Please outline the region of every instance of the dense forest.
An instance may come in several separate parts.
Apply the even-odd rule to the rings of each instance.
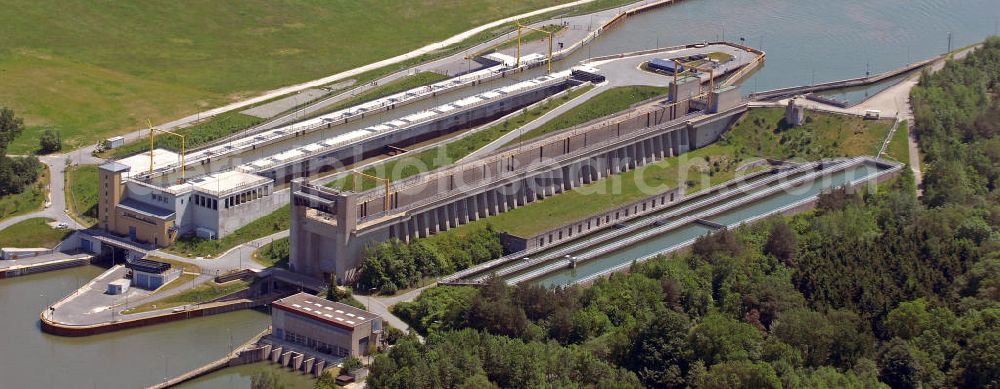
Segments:
[[[480,287],[438,287],[426,291],[414,302],[397,304],[392,310],[427,338],[405,337],[375,360],[368,383],[373,388],[585,387],[822,388],[1000,387],[1000,194],[997,190],[1000,162],[1000,38],[992,38],[964,60],[948,62],[940,72],[923,74],[912,94],[916,127],[925,164],[923,196],[918,198],[914,178],[907,168],[897,179],[860,191],[839,190],[821,195],[815,210],[792,217],[777,216],[755,224],[700,237],[689,252],[633,265],[630,271],[597,281],[591,286],[548,289],[535,285],[509,286],[495,279]]]

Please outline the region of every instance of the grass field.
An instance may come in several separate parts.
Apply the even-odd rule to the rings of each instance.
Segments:
[[[35,183],[27,187],[20,193],[0,196],[0,220],[10,217],[24,214],[40,210],[47,199],[46,197],[49,179],[49,173],[47,167],[43,163],[41,173]]]
[[[892,121],[864,121],[859,118],[830,114],[808,112],[809,123],[797,128],[785,128],[781,122],[784,110],[767,108],[750,110],[734,128],[725,134],[725,139],[706,147],[656,162],[622,174],[609,177],[513,210],[448,231],[442,234],[462,234],[464,228],[474,228],[482,223],[489,223],[497,230],[528,237],[595,214],[613,209],[682,185],[688,195],[737,177],[737,169],[742,163],[758,158],[790,159],[795,158],[811,160],[845,156],[874,155],[891,125]]]
[[[592,89],[593,85],[588,85],[546,102],[500,124],[479,131],[473,134],[433,149],[427,150],[412,156],[405,157],[377,165],[365,170],[365,174],[384,178],[389,177],[393,180],[403,179],[424,172],[433,170],[451,164],[499,138],[510,131],[514,130],[534,120],[555,108]],[[373,189],[378,183],[375,179],[356,176],[348,176],[331,182],[327,186],[344,190],[357,190],[357,184],[361,185],[361,190]]]
[[[232,233],[220,239],[210,240],[194,237],[186,237],[178,239],[176,243],[163,250],[189,257],[204,257],[208,258],[215,257],[240,244],[272,234],[290,228],[290,206],[286,205],[273,212],[250,223],[238,229]]]
[[[67,149],[92,144],[101,139],[142,126],[146,118],[160,123],[278,87],[318,78],[403,53],[498,18],[558,4],[559,0],[467,1],[440,2],[431,0],[366,2],[335,0],[327,2],[250,0],[239,2],[104,2],[69,3],[53,0],[15,2],[0,8],[4,39],[0,41],[0,67],[4,72],[0,82],[0,104],[11,106],[26,119],[28,130],[11,145],[10,153],[24,153],[36,150],[38,135],[46,128],[60,129]],[[619,5],[624,2],[603,0],[580,8],[577,12]]]
[[[47,223],[54,221],[46,218],[32,218],[14,224],[0,231],[0,247],[35,248],[54,248],[60,241],[74,231],[66,228],[61,230],[51,228]]]
[[[649,99],[667,92],[667,88],[663,87],[639,86],[629,86],[610,89],[601,93],[584,103],[569,110],[543,125],[526,133],[511,141],[511,143],[516,143],[568,128],[602,117],[625,110],[633,104]]]
[[[91,225],[97,223],[98,211],[98,203],[99,175],[97,166],[93,165],[80,165],[67,168],[64,177],[66,181],[64,187],[66,202],[72,216],[82,224]]]
[[[733,145],[735,158],[744,159],[755,157],[767,157],[781,159],[795,159],[814,160],[824,158],[865,155],[875,156],[894,121],[888,120],[866,121],[858,117],[807,111],[805,122],[801,127],[789,128],[783,124],[784,108],[751,109],[721,143]]]
[[[184,305],[201,303],[216,299],[239,291],[250,287],[250,282],[240,280],[236,280],[222,284],[218,284],[212,281],[208,281],[202,284],[176,295],[170,296],[157,301],[148,302],[128,309],[122,312],[124,314],[129,314],[145,312],[160,309],[172,308]]]

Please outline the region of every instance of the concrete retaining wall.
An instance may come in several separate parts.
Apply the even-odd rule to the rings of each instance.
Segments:
[[[81,326],[73,326],[54,322],[48,319],[44,311],[40,316],[40,326],[43,332],[55,335],[71,337],[88,336],[151,325],[230,312],[239,310],[252,308],[261,305],[261,302],[249,301],[235,301],[207,307],[195,307],[182,312],[172,312],[144,318],[101,324]]]
[[[500,238],[506,254],[535,249],[547,246],[556,245],[586,236],[592,233],[609,228],[618,223],[623,223],[641,216],[658,211],[665,207],[669,207],[683,199],[683,191],[679,188],[673,188],[662,193],[650,196],[645,199],[626,205],[610,211],[588,217],[551,230],[530,236],[524,237],[503,233]]]

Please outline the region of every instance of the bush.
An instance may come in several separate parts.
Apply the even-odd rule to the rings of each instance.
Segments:
[[[351,357],[346,359],[342,364],[342,371],[349,373],[353,370],[363,367],[361,360],[356,357]]]
[[[39,139],[40,145],[40,152],[44,154],[50,153],[61,150],[62,147],[60,134],[56,131],[51,129],[46,129]]]

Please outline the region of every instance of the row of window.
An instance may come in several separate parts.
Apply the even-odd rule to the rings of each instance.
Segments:
[[[227,208],[234,207],[269,195],[267,187],[254,189],[245,192],[227,197],[224,201],[224,207]]]
[[[217,210],[218,204],[218,199],[211,198],[197,194],[192,195],[195,205],[201,206],[207,208],[214,210]]]
[[[338,356],[349,356],[350,350],[346,348],[324,343],[324,342],[290,331],[284,331],[283,340],[305,346],[326,354]],[[278,333],[283,330],[278,329]]]
[[[157,194],[152,194],[152,199],[159,202],[166,203],[168,202],[168,198],[165,196]]]

